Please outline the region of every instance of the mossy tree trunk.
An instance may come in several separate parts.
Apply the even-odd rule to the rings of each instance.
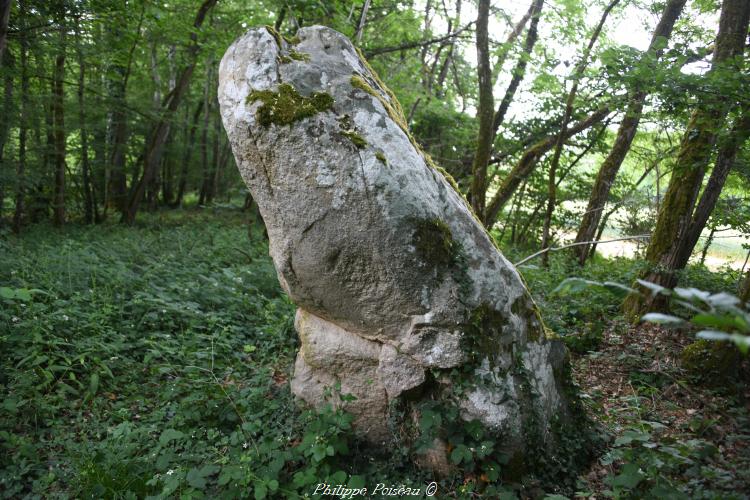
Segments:
[[[601,165],[589,198],[588,205],[581,222],[575,242],[580,243],[593,240],[602,217],[603,210],[608,199],[610,190],[621,165],[629,151],[639,124],[645,100],[647,94],[643,90],[634,89],[610,153]],[[665,6],[660,20],[655,29],[648,49],[641,61],[659,57],[665,41],[669,39],[673,28],[684,7],[686,0],[670,0]],[[591,245],[581,245],[573,248],[578,260],[579,264],[583,265],[588,257]]]
[[[476,25],[476,42],[477,48],[479,104],[477,114],[479,125],[476,148],[472,166],[471,205],[480,218],[484,215],[485,202],[487,167],[491,155],[494,138],[493,128],[494,106],[492,72],[490,63],[488,24],[489,20],[490,0],[480,0]]]
[[[706,96],[693,113],[681,143],[680,151],[658,216],[656,226],[646,252],[646,259],[651,267],[640,276],[646,280],[671,289],[676,285],[678,277],[676,272],[685,266],[699,235],[705,225],[705,210],[713,207],[708,198],[694,219],[694,208],[715,143],[719,129],[725,125],[731,104],[725,97],[713,102]],[[746,0],[725,0],[722,9],[711,72],[736,70],[735,60],[743,51],[748,30],[748,20],[750,16],[750,3]],[[626,298],[623,308],[627,316],[635,318],[646,312],[665,308],[667,304],[663,295],[650,296],[645,290],[643,294],[633,293]],[[715,182],[709,183],[710,197],[717,196],[724,184],[720,177],[722,166],[717,159]]]

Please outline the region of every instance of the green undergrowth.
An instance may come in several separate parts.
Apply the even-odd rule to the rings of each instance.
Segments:
[[[248,240],[247,214],[228,208],[213,211],[186,210],[145,215],[133,229],[114,224],[58,230],[47,226],[30,227],[20,238],[0,232],[0,383],[4,392],[0,409],[0,498],[294,498],[311,495],[318,482],[372,488],[378,483],[423,487],[435,479],[440,497],[495,498],[501,493],[519,496],[557,491],[539,477],[519,486],[503,482],[502,475],[512,473],[513,459],[497,453],[503,440],[472,424],[460,424],[454,409],[423,408],[418,424],[423,432],[441,426],[450,445],[449,458],[455,469],[445,478],[417,468],[414,448],[399,441],[381,455],[353,436],[350,414],[330,408],[319,414],[306,411],[295,402],[288,387],[298,340],[293,328],[294,307],[280,289],[262,232],[254,228]],[[572,334],[582,319],[569,309],[585,307],[551,293],[560,278],[574,272],[553,258],[551,271],[529,268],[522,270],[548,322],[557,333]],[[426,248],[446,263],[455,258],[454,242],[443,226],[434,222],[423,228],[436,245]],[[591,279],[600,279],[607,272],[633,273],[622,263],[604,262],[591,267]],[[574,475],[579,466],[555,459],[539,469]],[[585,317],[590,321],[610,307],[589,297]],[[636,481],[628,469],[618,469],[626,475],[616,481]],[[623,447],[622,442],[609,451],[615,459]],[[651,458],[640,454],[632,459],[635,464]],[[702,451],[686,451],[685,460]],[[575,440],[564,447],[576,451]]]

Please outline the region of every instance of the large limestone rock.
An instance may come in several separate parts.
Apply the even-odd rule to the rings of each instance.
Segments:
[[[387,442],[417,414],[423,401],[436,400],[459,407],[463,420],[478,419],[500,437],[509,450],[522,448],[530,432],[547,440],[550,420],[567,412],[561,378],[566,352],[559,343],[548,341],[534,305],[517,271],[497,250],[462,198],[410,138],[398,103],[343,34],[324,27],[302,28],[290,43],[268,28],[251,29],[228,49],[220,65],[219,99],[223,121],[243,178],[256,200],[268,229],[270,251],[283,288],[299,307],[295,321],[301,342],[292,383],[292,392],[313,406],[341,402],[335,388],[356,398],[345,405],[355,416],[355,429],[373,442]]]

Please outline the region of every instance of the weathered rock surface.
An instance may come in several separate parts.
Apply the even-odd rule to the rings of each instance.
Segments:
[[[332,387],[357,397],[345,407],[355,415],[355,429],[374,442],[392,440],[393,405],[406,405],[414,415],[422,401],[437,400],[458,406],[464,420],[478,419],[502,437],[508,449],[521,448],[530,431],[546,438],[552,418],[567,412],[561,377],[566,355],[564,347],[547,339],[536,309],[517,271],[497,250],[460,195],[414,143],[405,128],[401,107],[344,36],[326,27],[301,28],[292,44],[265,28],[252,29],[231,45],[220,64],[219,99],[223,121],[243,178],[257,202],[268,230],[270,251],[283,288],[299,307],[295,323],[301,342],[291,390],[313,406],[341,402]]]

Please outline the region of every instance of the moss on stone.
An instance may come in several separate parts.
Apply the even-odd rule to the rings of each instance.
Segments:
[[[288,44],[292,45],[296,45],[300,43],[301,41],[300,37],[297,35],[295,35],[292,37],[283,36],[283,38]]]
[[[250,93],[247,98],[247,104],[259,101],[263,103],[257,112],[257,119],[262,126],[268,126],[272,124],[281,125],[288,125],[297,121],[331,109],[334,101],[330,94],[323,92],[315,92],[308,97],[301,96],[290,84],[281,83],[277,92],[269,90],[257,90]]]
[[[544,338],[548,338],[545,327],[539,312],[531,297],[524,294],[516,299],[511,305],[511,312],[526,319],[527,325],[527,339],[536,342]]]
[[[375,97],[380,97],[378,93],[358,74],[353,74],[350,80],[351,85],[354,87],[364,91],[369,94]]]
[[[283,44],[283,39],[282,37],[274,27],[266,24],[265,28],[268,32],[270,34],[274,37],[279,48],[282,48]]]
[[[455,191],[460,196],[469,212],[484,230],[484,225],[464,196],[452,176],[444,169],[438,166],[417,142],[409,131],[408,124],[401,106],[395,95],[382,81],[374,70],[369,64],[360,49],[356,48],[361,62],[377,86],[381,89],[382,93],[376,91],[361,74],[353,74],[350,80],[352,86],[366,92],[379,100],[390,117],[403,131],[411,143],[424,160],[427,165],[441,174]],[[494,239],[487,233],[491,242],[496,246]],[[382,95],[383,93],[389,98],[387,99]]]
[[[367,146],[367,142],[361,135],[356,132],[352,130],[347,130],[340,133],[350,139],[353,144],[359,149],[363,149]]]
[[[508,318],[503,314],[487,303],[482,304],[470,311],[462,339],[462,346],[471,366],[478,366],[484,358],[488,359],[491,369],[494,368],[495,358],[500,354],[501,346],[499,341],[503,328],[508,324]]]
[[[293,49],[291,49],[287,54],[278,56],[277,59],[281,64],[287,64],[293,61],[298,61],[309,62],[310,58],[310,54],[299,52]]]
[[[379,151],[378,150],[375,154],[376,158],[377,159],[386,166],[388,165],[387,159],[383,152]]]
[[[455,179],[447,170],[442,167],[435,165],[435,169],[440,173],[456,192],[460,193],[460,189]]]
[[[447,267],[453,264],[456,255],[457,245],[454,241],[451,230],[445,222],[437,218],[431,219],[421,219],[417,221],[413,238],[414,244],[419,255],[430,264],[442,267]]]
[[[310,60],[310,55],[306,53],[295,51],[297,50],[291,49],[289,53],[289,57],[294,60],[299,61],[309,62]]]

